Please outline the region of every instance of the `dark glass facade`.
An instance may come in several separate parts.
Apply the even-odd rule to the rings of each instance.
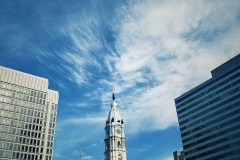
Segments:
[[[228,160],[240,160],[240,55],[238,55],[212,71],[212,78],[186,93],[175,99],[176,108],[177,112],[180,129],[184,151],[185,159],[188,160],[217,160],[221,159]]]

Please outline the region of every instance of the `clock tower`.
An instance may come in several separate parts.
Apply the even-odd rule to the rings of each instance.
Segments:
[[[122,118],[117,108],[117,104],[115,101],[115,97],[113,93],[113,95],[111,109],[109,113],[108,118],[106,122],[105,133],[105,160],[127,160],[126,155],[125,136],[125,132],[124,123]]]

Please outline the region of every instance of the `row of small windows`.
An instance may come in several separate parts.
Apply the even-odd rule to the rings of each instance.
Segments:
[[[41,139],[40,139],[36,137],[26,137],[9,135],[1,135],[1,139],[0,140],[3,142],[12,142],[24,144],[29,145],[35,145],[39,146],[41,141]],[[44,139],[44,135],[41,137],[43,137],[42,140],[43,140]],[[42,145],[43,145],[43,141],[42,141]]]
[[[36,110],[39,111],[46,111],[46,107],[45,107],[41,105],[34,105],[30,103],[26,103],[22,105],[21,106],[18,102],[17,105],[14,100],[13,104],[11,104],[5,103],[0,101],[0,108],[4,110],[7,110],[17,112],[21,113],[20,112],[21,108],[30,109]]]
[[[189,134],[194,133],[205,128],[215,124],[222,121],[223,119],[227,119],[231,117],[235,117],[234,116],[239,114],[240,112],[240,108],[238,109],[233,111],[227,114],[223,115],[208,122],[204,124],[198,126],[188,131],[182,133],[182,136],[185,136]],[[216,117],[217,117],[217,113],[216,115],[213,116]]]
[[[240,77],[240,72],[223,81],[215,85],[199,94],[195,96],[190,99],[179,105],[177,105],[177,109],[179,109],[187,104],[188,104],[210,93],[216,89],[221,87],[225,88],[223,89],[229,88],[236,83],[239,83],[239,79],[234,82],[231,84],[224,87],[223,86],[239,77]],[[218,92],[217,90],[215,93]]]
[[[53,103],[51,106],[52,106],[52,111],[56,112],[58,105]]]
[[[53,141],[54,140],[54,136],[50,134],[48,134],[48,136],[47,140],[49,141]]]
[[[49,127],[51,128],[55,128],[55,123],[51,122],[50,123]]]
[[[40,146],[43,146],[44,144],[42,140],[41,144],[39,140],[37,141],[35,140],[31,143],[29,143],[31,145],[25,145],[26,143],[24,145],[22,144],[17,144],[5,142],[1,142],[0,147],[0,149],[2,149],[16,151],[26,152],[33,153],[37,153],[41,152],[42,153],[44,151],[42,147],[40,151]],[[54,149],[47,147],[46,150],[46,154],[52,154],[52,150]],[[54,143],[52,142],[48,144]],[[52,145],[51,146],[52,148]]]
[[[218,90],[215,92],[206,96],[191,104],[190,104],[182,109],[182,110],[177,111],[178,114],[180,114],[196,106],[197,105],[198,105],[212,98],[213,97],[215,97],[220,94],[229,90],[234,87],[238,85],[239,87],[240,81],[239,79],[238,81],[237,81],[233,83],[228,86],[223,87],[222,89]],[[229,91],[230,92],[233,90]]]
[[[235,97],[233,99],[240,95],[240,94],[235,94],[238,93],[240,90],[240,88],[236,88],[232,90],[217,97],[213,99],[212,100],[205,103],[190,111],[180,116],[179,117],[179,124],[181,125],[187,122],[188,121],[190,120],[186,119],[182,121],[181,120],[185,118],[183,117],[188,117],[188,116],[193,114],[201,110],[203,110],[203,109],[215,104],[219,102],[224,103],[224,100],[226,100],[231,97]],[[190,107],[192,108],[191,105]]]
[[[232,112],[226,115],[224,115],[207,123],[205,124],[203,124],[186,132],[184,133],[182,133],[182,137],[184,137],[188,135],[204,129],[210,126],[222,121],[224,119],[229,119],[233,117],[234,116],[238,115],[237,119],[238,117],[240,120],[240,114],[239,116],[240,110],[240,109],[237,110]],[[232,120],[224,122],[222,123],[228,125],[232,123],[228,123]]]
[[[34,140],[38,140],[40,139],[44,140],[44,135],[46,135],[40,132],[23,131],[21,131],[17,130],[16,129],[16,133],[11,135],[12,134],[6,135],[8,134],[0,134],[1,137],[0,138],[1,141],[6,141],[20,143],[26,143],[30,142],[30,139]],[[18,134],[17,132],[18,131]]]
[[[42,160],[43,156],[42,154],[38,155],[36,154],[26,153],[22,153],[7,151],[0,150],[0,158],[6,158],[10,159],[11,158],[22,160],[40,160],[38,159]],[[52,160],[52,156],[51,155],[47,155],[45,159],[46,160]]]
[[[36,139],[40,139],[44,140],[45,134],[44,135],[45,131],[44,133],[45,128],[43,131],[41,131],[25,130],[13,128],[7,128],[4,126],[1,127],[4,129],[1,129],[0,135],[0,137],[1,135],[0,140],[5,141],[12,141],[13,143],[15,135],[17,139],[17,137],[20,137],[21,138],[21,136],[25,136],[27,138]],[[49,129],[48,136],[48,138],[47,138],[49,141],[53,141],[54,134],[55,130],[53,129]],[[21,139],[19,140],[22,142]],[[1,134],[2,133],[4,134]],[[8,134],[10,135],[7,135]]]
[[[117,120],[117,122],[123,124],[123,120]],[[113,118],[112,117],[111,122],[114,122],[116,120]],[[108,122],[110,121],[106,121],[106,124],[110,123]]]
[[[43,152],[43,150],[40,150],[40,142],[35,144],[34,145],[34,146],[19,144],[9,143],[5,142],[1,142],[0,147],[0,149],[15,151],[26,152],[35,153],[39,153],[40,151]]]
[[[10,118],[13,119],[17,120],[30,122],[34,122],[34,121],[37,117],[40,118],[44,118],[43,115],[44,115],[43,112],[35,111],[34,113],[34,110],[25,110],[26,111],[24,114],[24,111],[22,113],[18,113],[6,111],[2,110],[1,112],[0,110],[0,117]]]
[[[55,131],[55,129],[54,128],[50,128],[48,134],[54,135]]]
[[[0,125],[1,129],[0,127],[0,133],[10,134],[15,135],[21,135],[36,137],[40,137],[36,135],[42,133],[46,132],[45,131],[45,128],[41,129],[41,126],[38,127],[37,125],[35,129],[38,129],[36,130],[25,129],[19,128],[21,129],[13,127],[3,126]],[[42,137],[44,137],[43,135]]]
[[[184,151],[185,156],[191,154],[193,154],[197,152],[202,150],[207,149],[214,146],[218,146],[223,143],[230,143],[230,140],[232,143],[235,139],[235,141],[240,139],[239,134],[240,133],[235,133],[235,134],[225,137],[222,138],[217,140],[204,145],[198,147],[190,150],[188,151],[186,151],[187,148],[185,147],[184,149],[185,153]],[[188,148],[190,147],[189,145]],[[240,141],[238,141],[239,143]],[[191,147],[193,147],[192,145]]]
[[[186,110],[185,108],[188,108],[190,106],[194,106],[200,104],[200,103],[205,101],[206,100],[211,99],[211,98],[216,96],[217,95],[227,91],[228,90],[229,90],[234,87],[240,84],[240,79],[236,81],[216,91],[211,94],[210,94],[206,96],[201,99],[197,99],[199,100],[193,103],[194,104],[189,104],[189,105],[183,109],[177,112],[179,113],[179,114],[185,111]]]
[[[233,130],[229,130],[228,128],[228,132],[224,131],[226,132],[222,131],[215,134],[212,134],[212,135],[201,139],[187,145],[183,145],[185,146],[183,147],[185,151],[189,148],[193,148],[196,145],[206,142],[208,142],[208,141],[227,134],[229,133],[229,131],[233,132]],[[235,133],[229,136],[225,137],[221,139],[223,143],[224,142],[232,140],[235,140],[239,138],[240,132],[236,133]],[[189,151],[189,154],[191,154],[191,151]],[[197,148],[200,150],[201,150],[201,148]],[[218,142],[220,142],[219,139]],[[216,140],[215,142],[217,142]],[[210,147],[209,145],[208,147]],[[197,151],[196,149],[195,151]]]
[[[42,111],[46,111],[45,107],[41,106],[36,107],[24,106],[19,106],[5,103],[1,103],[0,101],[0,109],[3,110],[10,111],[18,113],[27,114],[31,114],[31,112]]]
[[[40,130],[41,130],[41,127],[44,126],[43,122],[41,120],[37,119],[34,118],[33,121],[28,122],[28,123],[21,121],[12,120],[4,118],[3,117],[1,122],[0,120],[0,125],[9,126],[13,127],[14,129],[14,127],[22,129]],[[27,117],[29,117],[28,115]]]
[[[53,146],[53,141],[48,141],[47,143],[47,147],[52,148]]]
[[[11,106],[10,108],[6,108],[6,106],[0,106],[0,113],[0,117],[10,118],[16,120],[31,122],[35,123],[39,123],[39,118],[42,118],[47,119],[47,114],[41,111],[39,111],[22,107],[15,107]],[[51,122],[55,122],[56,120],[56,111],[52,111],[50,116],[50,120]]]
[[[193,156],[185,159],[188,160],[193,160],[198,159],[203,157],[208,156],[215,153],[221,153],[222,151],[229,150],[232,148],[240,147],[239,146],[240,141],[237,141],[235,142],[221,146],[222,147],[218,147],[214,149],[210,150],[207,151],[196,155],[196,154]],[[239,151],[239,148],[238,149]]]
[[[183,138],[183,142],[187,140],[198,138],[202,137],[203,136],[211,133],[215,131],[225,127],[227,126],[234,125],[234,124],[239,122],[240,121],[240,117],[237,117],[235,118],[223,123],[221,123],[213,127],[202,131],[193,135],[187,139],[182,136]],[[237,128],[240,126],[235,127]]]
[[[205,82],[203,85],[201,85],[181,98],[177,98],[175,101],[176,105],[179,106],[180,102],[181,102],[185,100],[190,98],[197,93],[198,93],[204,89],[210,86],[210,85],[215,83],[217,85],[215,85],[207,90],[205,90],[209,92],[215,89],[215,87],[217,88],[219,86],[223,85],[240,76],[240,73],[234,73],[235,72],[239,70],[240,68],[240,66],[237,67],[226,73],[218,77]],[[229,78],[225,80],[222,79],[224,79],[231,74],[233,73],[235,74]],[[218,84],[217,82],[220,80],[224,80]],[[205,94],[204,92],[203,95]],[[184,106],[184,101],[183,103]]]
[[[203,96],[208,94],[218,88],[219,88],[232,81],[239,77],[240,77],[240,72],[236,74],[235,74],[227,79],[222,81],[223,82],[217,83],[219,84],[214,85],[208,89],[197,95],[189,99],[182,103],[177,105],[177,109],[181,108],[182,107],[187,104],[188,104],[193,101],[202,97]]]
[[[198,124],[208,120],[208,119],[220,114],[223,113],[227,112],[240,106],[240,101],[234,103],[230,105],[227,105],[227,104],[235,101],[236,100],[240,99],[240,94],[238,95],[233,97],[219,104],[217,104],[212,107],[208,108],[208,109],[201,112],[193,116],[186,119],[188,121],[183,121],[185,122],[180,124],[183,126],[186,122],[192,122],[193,123],[191,123],[180,128],[181,131],[185,131],[184,130],[192,127]],[[220,110],[209,115],[204,117],[201,115],[205,115],[214,110],[219,109],[220,107]],[[203,117],[200,119],[195,121],[194,120],[195,119],[199,118],[197,117]]]
[[[227,134],[235,131],[240,129],[240,124],[235,126],[234,126],[223,130],[213,134],[209,135],[208,130],[200,133],[198,134],[196,134],[188,138],[183,139],[183,140],[184,145],[187,141],[188,142],[192,140],[195,140],[200,137],[208,133],[209,136],[205,137],[194,142],[190,143],[190,145],[196,145],[194,144],[202,143],[202,141],[205,141],[210,140],[219,136]],[[184,146],[186,146],[185,144]]]
[[[46,99],[46,93],[41,91],[33,90],[32,89],[20,86],[11,84],[9,83],[4,82],[0,82],[0,88],[1,88],[17,92],[26,94],[37,97]]]
[[[24,123],[20,121],[16,121],[8,119],[2,118],[2,121],[0,121],[0,133],[3,133],[7,131],[8,129],[12,131],[11,133],[12,133],[17,134],[18,130],[24,131],[24,129],[28,130],[37,131],[41,131],[45,132],[45,128],[41,127],[43,126],[42,122],[37,119],[34,120],[33,123]],[[55,124],[54,122],[50,122],[49,129],[50,132],[49,133],[53,134],[54,132]],[[43,125],[45,126],[47,125],[45,124]],[[16,133],[15,132],[16,130]]]
[[[231,157],[233,158],[230,160],[239,160],[240,158],[240,149],[236,149],[238,150],[233,150],[219,155],[211,157],[212,158],[208,158],[205,160],[217,160],[227,158],[229,159]]]
[[[16,121],[9,119],[3,118],[1,117],[0,125],[11,126],[12,127],[25,128],[28,126],[26,125],[31,123],[24,123],[23,121]],[[25,116],[24,118],[26,118]],[[34,123],[33,121],[32,123]]]
[[[44,146],[44,141],[38,140],[39,139],[34,139],[22,137],[16,137],[15,140],[15,144],[14,141],[14,137],[12,137],[10,141],[8,138],[8,141],[2,141],[1,135],[0,144],[0,148],[8,150],[19,151],[24,151],[26,152],[29,146],[30,151],[29,149],[30,153],[32,151],[31,148],[35,146]],[[47,150],[47,154],[52,154],[52,149],[51,149],[53,145],[53,141],[48,141]],[[23,149],[19,148],[22,146]],[[38,152],[38,148],[36,151],[37,152]],[[34,153],[35,150],[33,150]]]
[[[41,118],[45,118],[46,120],[47,116],[45,112],[45,115],[44,112],[33,109],[29,109],[29,108],[15,106],[9,105],[2,103],[0,103],[0,109],[3,111],[0,111],[0,116],[5,117],[11,118],[14,119],[19,119],[19,118],[24,121],[24,117],[26,117],[27,120],[25,121],[30,121],[28,120],[29,118],[31,122],[33,118],[37,117]],[[51,113],[51,119],[54,123],[56,120],[56,110],[53,110]],[[43,111],[47,111],[45,108]],[[30,117],[29,116],[33,116],[35,117]],[[26,114],[24,115],[20,115],[22,114]],[[27,115],[30,115],[28,116],[25,116]],[[20,114],[15,114],[18,113]]]
[[[14,93],[12,93],[12,95],[7,94],[7,92],[3,93],[0,93],[1,95],[0,101],[7,103],[13,103],[15,100],[15,104],[21,105],[25,105],[27,103],[25,102],[37,103],[35,104],[45,105],[46,101],[45,99],[35,97],[23,94],[18,94],[18,95]],[[3,90],[2,92],[4,92]]]
[[[29,129],[30,127],[35,129],[35,124],[39,126],[46,126],[46,125],[42,123],[44,122],[38,119],[36,119],[30,116],[24,116],[20,115],[20,118],[15,119],[17,120],[11,119],[0,117],[1,118],[0,125],[10,126],[12,127],[23,128],[21,129],[25,128],[26,130],[27,126]],[[37,129],[37,126],[36,127]]]
[[[47,112],[47,108],[42,105],[33,105],[19,100],[8,98],[9,97],[0,96],[0,109],[6,110],[10,110],[16,112],[28,114],[32,114],[30,113],[34,111],[33,110],[40,110],[43,111]],[[57,104],[53,104],[51,105],[52,113],[55,114],[57,110]],[[7,104],[7,102],[10,102],[11,100],[11,104]],[[31,109],[32,109],[32,111],[30,110]]]

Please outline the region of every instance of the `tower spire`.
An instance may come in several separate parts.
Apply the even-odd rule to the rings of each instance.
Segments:
[[[105,141],[104,139],[105,145],[105,150],[104,155],[105,153],[105,159],[103,160],[127,160],[126,150],[125,141],[125,130],[123,122],[123,119],[120,114],[118,110],[116,101],[115,100],[115,96],[113,92],[112,96],[112,100],[111,109],[109,112],[109,114],[106,122],[105,133]]]

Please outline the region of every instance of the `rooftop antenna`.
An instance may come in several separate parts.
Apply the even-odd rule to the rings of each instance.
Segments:
[[[80,160],[82,160],[82,141],[80,141]]]

